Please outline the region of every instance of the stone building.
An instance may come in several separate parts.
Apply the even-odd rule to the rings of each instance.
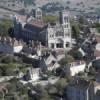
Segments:
[[[48,33],[47,42],[48,40],[48,47],[54,49],[61,48],[65,48],[65,49],[69,47],[71,47],[71,29],[69,19],[69,13],[65,11],[61,12],[60,13],[59,19],[61,20],[59,20],[60,22],[55,25],[50,25],[49,23],[47,31]]]
[[[47,55],[43,56],[45,57],[41,57],[40,61],[40,65],[42,72],[51,71],[53,71],[60,67],[60,66],[57,60],[54,56],[53,54],[49,54]]]
[[[15,15],[14,18],[14,36],[18,39],[22,39],[26,42],[34,40],[32,41],[39,41],[43,43],[46,43],[46,26],[43,21],[42,18],[42,12],[40,8],[35,8],[37,9],[32,9],[32,10],[29,15]]]
[[[94,100],[94,87],[93,83],[82,79],[77,79],[69,83],[69,85],[67,87],[67,100]]]
[[[65,11],[60,12],[59,21],[59,22],[54,25],[51,25],[49,22],[48,25],[43,23],[42,16],[42,12],[40,8],[38,8],[36,9],[31,11],[31,16],[26,16],[18,15],[14,17],[14,34],[17,39],[21,38],[26,41],[34,40],[35,41],[39,41],[44,45],[49,48],[52,49],[64,48],[64,49],[72,47],[71,46],[71,29],[69,19],[69,13]]]
[[[77,74],[85,71],[86,67],[86,63],[85,62],[80,60],[81,61],[77,61],[67,64],[66,67],[66,74],[72,76],[78,75]]]
[[[16,39],[12,39],[9,37],[0,37],[0,53],[9,53],[7,54],[11,53],[10,54],[14,53],[18,53],[22,51],[24,43],[21,41],[17,41]]]

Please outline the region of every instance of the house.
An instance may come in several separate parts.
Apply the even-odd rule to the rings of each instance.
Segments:
[[[79,47],[78,51],[80,51],[83,57],[87,58],[89,60],[93,60],[95,57],[94,52],[95,54],[95,50],[97,43],[97,42],[96,38],[94,34],[92,34],[82,42]]]
[[[59,61],[63,58],[65,58],[65,53],[64,49],[60,49],[52,51],[52,53],[57,60],[58,61]]]
[[[82,48],[79,48],[78,51],[81,52],[81,53],[83,57],[87,55],[86,54]]]
[[[99,100],[100,98],[100,76],[99,72],[96,76],[96,81],[94,83],[94,90],[95,96],[95,100]]]
[[[51,53],[48,55],[43,56],[40,60],[40,67],[43,72],[48,71],[46,70],[52,71],[59,67],[59,65],[57,60]]]
[[[67,75],[74,76],[79,73],[82,72],[84,72],[86,67],[86,63],[83,61],[75,61],[77,62],[73,62],[66,65],[65,67]]]
[[[98,72],[100,71],[100,58],[98,59],[96,59],[92,61],[92,65],[94,69]]]
[[[68,100],[94,100],[94,87],[93,83],[90,82],[82,79],[76,79],[72,81],[68,84],[66,92],[67,97],[65,98]]]
[[[1,6],[5,8],[15,10],[13,11],[18,11],[22,9],[24,9],[25,5],[24,7],[24,1],[16,0],[1,0],[0,5]],[[5,14],[6,14],[6,13],[5,12]]]
[[[94,93],[96,94],[99,89],[100,92],[100,82],[95,81],[94,84]]]
[[[6,38],[5,36],[5,38],[1,37],[0,38],[0,53],[18,53],[22,51],[24,43],[21,41],[17,41],[16,39],[12,39],[9,37]]]
[[[94,100],[100,100],[100,91],[99,89],[96,93],[95,98]]]
[[[40,69],[38,68],[29,68],[27,71],[26,75],[25,76],[25,80],[28,81],[32,80],[33,81],[39,80],[40,76]]]
[[[87,19],[88,22],[91,23],[100,23],[100,16],[88,16]]]
[[[100,57],[100,35],[96,35],[97,45],[96,44],[96,49],[94,53],[95,57],[98,58]]]
[[[96,28],[90,28],[91,35],[92,34],[93,34],[96,41],[94,41],[96,44],[94,52],[94,56],[97,58],[99,58],[100,56],[100,37],[99,33],[98,33]]]

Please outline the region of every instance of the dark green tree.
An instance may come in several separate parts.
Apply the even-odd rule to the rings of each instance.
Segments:
[[[74,51],[72,54],[73,57],[75,57],[73,58],[77,60],[81,60],[83,57],[81,52],[79,51]]]
[[[9,28],[13,27],[13,22],[10,20],[5,20],[1,22],[0,23],[0,36],[8,36],[8,32]]]
[[[85,24],[86,21],[84,17],[82,16],[80,16],[79,19],[79,23],[81,24]]]

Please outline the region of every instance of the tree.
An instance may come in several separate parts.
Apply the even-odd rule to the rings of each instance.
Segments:
[[[11,63],[13,61],[13,57],[9,56],[7,56],[1,59],[3,60],[0,62],[5,63]]]
[[[49,94],[48,93],[48,92],[45,87],[44,87],[39,84],[37,84],[34,88],[34,89],[38,94],[37,98],[36,96],[37,100],[52,100]]]
[[[100,23],[93,23],[92,26],[94,28],[99,28],[100,27]]]
[[[24,2],[26,5],[30,5],[34,3],[32,2],[35,2],[35,0],[24,0]]]
[[[67,62],[69,63],[74,62],[74,60],[73,56],[67,54],[66,59],[67,57]]]
[[[97,31],[100,33],[100,27],[96,29],[98,30]]]
[[[58,21],[58,17],[56,16],[46,16],[48,15],[44,16],[43,15],[43,19],[45,23],[52,22],[50,23],[54,23]]]
[[[60,66],[63,67],[68,63],[67,58],[62,58],[59,62]]]
[[[81,52],[79,51],[74,51],[72,54],[75,59],[77,60],[81,60],[83,57]]]
[[[80,24],[77,23],[73,20],[75,19],[70,19],[70,21],[72,29],[72,36],[77,39],[79,37],[80,31]]]
[[[22,98],[26,98],[22,100],[29,100],[27,99],[28,97],[28,91],[27,87],[22,84],[19,80],[20,79],[14,78],[10,80],[9,83],[10,83],[8,87],[6,88],[8,88],[8,92],[9,94],[13,94],[14,96],[14,98],[17,97],[21,99]],[[12,99],[15,100],[16,100],[16,99]],[[17,100],[19,100],[18,98]]]
[[[68,6],[67,5],[65,9],[68,10],[71,8]]]
[[[80,16],[79,19],[79,23],[81,24],[85,24],[85,20],[83,16]]]
[[[65,3],[69,4],[72,2],[68,1]]]
[[[72,36],[76,38],[78,38],[80,33],[80,29],[77,23],[76,25],[75,22],[72,26]]]
[[[41,95],[43,96],[39,99],[42,100],[53,100],[50,96],[46,91],[44,91],[44,95]]]
[[[60,96],[64,95],[64,89],[66,88],[67,84],[67,80],[63,78],[59,79],[55,84],[56,89],[57,87],[58,95],[62,95]]]
[[[66,54],[65,58],[62,58],[59,62],[60,66],[63,67],[67,64],[73,62],[74,60],[73,56]]]
[[[3,22],[0,22],[0,35],[3,36],[8,36],[8,32],[9,28],[13,27],[13,22],[10,20],[3,20]]]

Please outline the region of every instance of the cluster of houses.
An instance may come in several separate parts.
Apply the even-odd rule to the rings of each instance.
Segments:
[[[69,84],[67,87],[66,93],[67,95],[67,99],[70,100],[99,100],[100,98],[100,78],[98,73],[95,78],[97,80],[93,82],[93,80],[90,81],[89,79],[85,80],[87,79],[81,79],[78,77],[74,78]]]
[[[13,39],[9,37],[0,37],[0,53],[7,53],[5,54],[9,53],[10,54],[14,53],[18,53],[22,51],[23,47],[23,42],[21,41],[17,41],[15,38]]]
[[[1,0],[0,5],[2,8],[6,8],[12,10],[17,11],[23,9],[24,9],[24,2],[19,0]],[[13,8],[14,9],[12,9],[12,8]]]
[[[78,49],[81,53],[83,56],[88,58],[90,63],[88,64],[87,65],[88,61],[87,62],[87,63],[83,61],[80,62],[80,61],[74,63],[74,66],[73,63],[72,63],[69,65],[74,67],[68,67],[68,64],[67,67],[67,71],[71,73],[67,73],[70,74],[72,75],[70,76],[74,76],[74,80],[71,81],[67,87],[66,93],[67,95],[67,99],[70,100],[99,100],[100,98],[100,73],[99,75],[100,71],[100,48],[99,41],[100,37],[99,33],[97,33],[96,29],[92,28],[91,30],[90,28],[90,33],[91,33],[85,40],[85,41],[80,44],[82,45],[79,45],[79,49]],[[91,68],[94,68],[94,75],[93,74],[94,78],[92,79],[90,74],[90,76],[86,74],[87,70],[87,67],[89,71],[90,69],[91,70]],[[86,75],[83,75],[83,78],[81,78],[75,74],[80,74],[78,73],[82,72]],[[92,72],[93,70],[91,71],[89,72]]]

